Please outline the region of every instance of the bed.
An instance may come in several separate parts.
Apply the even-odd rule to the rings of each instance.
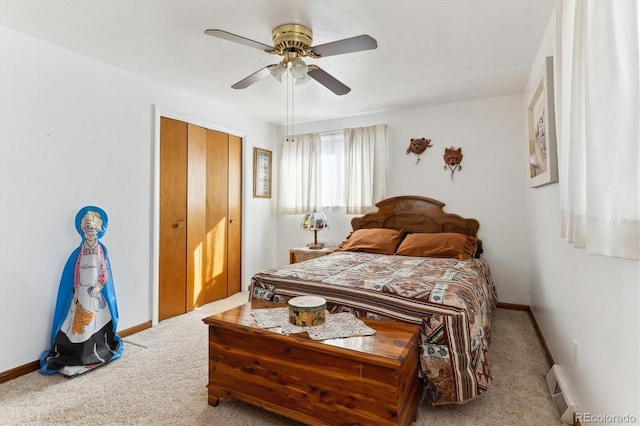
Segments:
[[[421,325],[420,370],[427,396],[433,405],[464,403],[477,397],[488,388],[492,379],[488,353],[491,315],[496,305],[496,295],[487,261],[482,254],[482,243],[477,237],[479,226],[478,220],[444,212],[444,202],[417,196],[402,196],[386,199],[376,204],[377,211],[353,218],[351,222],[353,230],[337,251],[321,257],[260,272],[252,277],[250,298],[284,302],[294,296],[315,295],[325,298],[329,312],[350,312],[357,316],[406,322]]]

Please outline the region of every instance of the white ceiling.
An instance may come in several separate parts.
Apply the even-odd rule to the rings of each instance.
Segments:
[[[314,46],[367,33],[378,41],[378,49],[306,61],[317,65],[353,89],[346,95],[338,97],[315,81],[295,87],[295,122],[313,121],[522,92],[553,8],[553,0],[369,0],[365,1],[293,0],[213,0],[209,1],[169,0],[70,0],[0,0],[0,24],[166,85],[212,99],[216,102],[247,113],[267,122],[283,124],[286,114],[286,86],[269,76],[246,89],[234,90],[231,85],[267,65],[277,63],[279,58],[249,47],[205,35],[204,29],[222,29],[271,46],[271,30],[280,24],[297,23],[310,27],[314,34]]]

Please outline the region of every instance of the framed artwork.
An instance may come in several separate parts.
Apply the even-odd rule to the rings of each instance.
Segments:
[[[271,198],[272,188],[272,151],[255,147],[254,148],[253,164],[254,184],[254,198]]]
[[[537,187],[558,181],[558,169],[555,124],[555,118],[553,84],[553,57],[547,57],[529,100],[527,113],[528,117],[528,145],[530,180],[530,187]]]

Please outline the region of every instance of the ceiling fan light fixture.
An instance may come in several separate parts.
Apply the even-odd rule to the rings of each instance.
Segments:
[[[295,84],[298,85],[302,85],[310,81],[311,79],[306,73],[303,77],[297,78],[295,80]]]
[[[298,79],[302,78],[306,76],[308,71],[308,66],[301,58],[297,57],[291,61],[290,69],[290,73],[294,78]]]
[[[282,77],[285,72],[286,72],[286,68],[282,63],[278,63],[277,65],[270,68],[270,71],[273,76],[280,82],[282,81]]]

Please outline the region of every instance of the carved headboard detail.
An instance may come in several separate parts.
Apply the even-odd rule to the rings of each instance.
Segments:
[[[399,196],[380,201],[376,205],[379,211],[368,213],[359,217],[354,217],[351,221],[353,230],[365,228],[388,228],[402,230],[409,232],[433,233],[454,232],[477,237],[479,222],[475,219],[462,217],[458,215],[444,212],[442,207],[446,204],[436,200],[419,196]]]

